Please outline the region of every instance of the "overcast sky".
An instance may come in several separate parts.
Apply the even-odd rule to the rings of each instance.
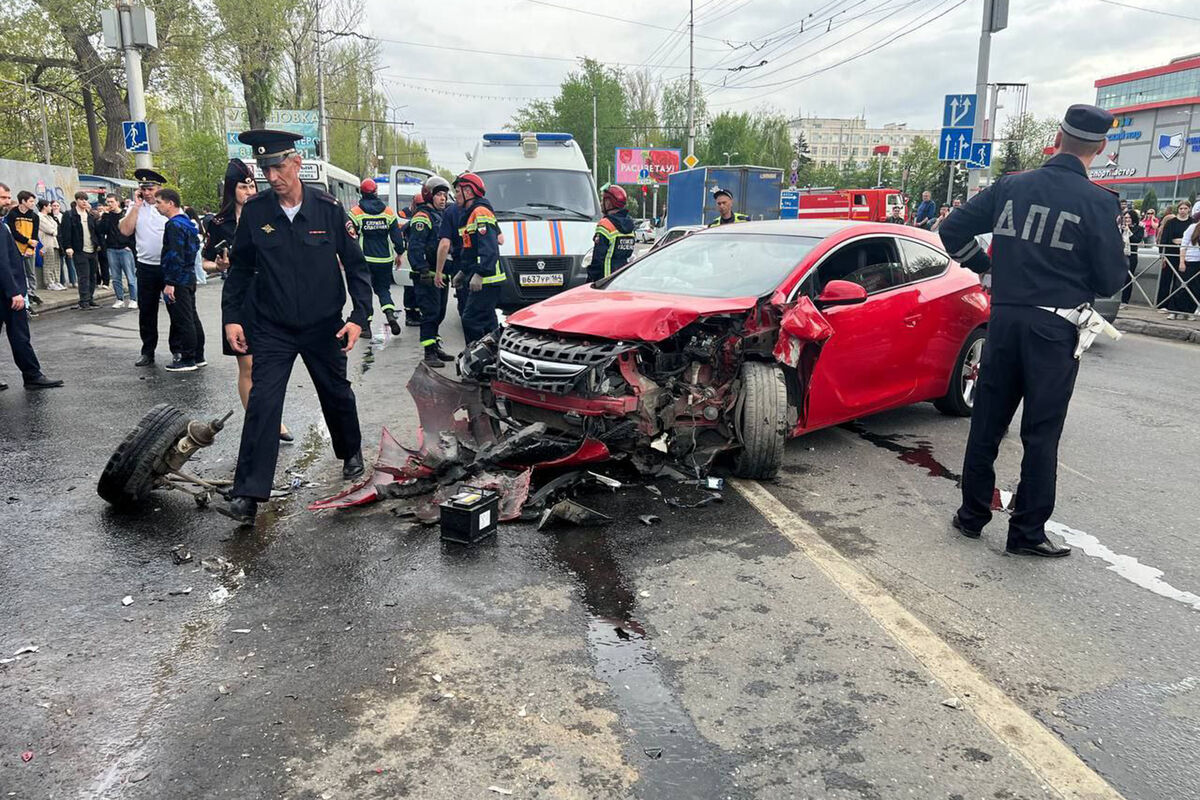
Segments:
[[[915,128],[938,127],[943,94],[973,91],[983,0],[696,0],[696,67],[712,111],[773,108],[788,115],[849,116],[864,114],[870,126],[902,121]],[[399,5],[395,0],[367,0],[365,34],[407,42],[552,57],[547,59],[468,53],[397,43],[382,43],[386,67],[379,75],[399,118],[414,122],[413,133],[425,140],[435,162],[455,172],[466,167],[465,154],[484,131],[499,130],[529,97],[553,97],[559,82],[573,66],[570,58],[587,56],[607,62],[649,66],[654,77],[672,78],[687,74],[687,27],[672,32],[687,17],[687,0],[601,4],[568,0],[443,0]],[[1012,0],[1008,28],[992,37],[990,80],[1029,84],[1029,110],[1038,115],[1058,115],[1072,102],[1094,102],[1097,77],[1159,65],[1189,52],[1186,42],[1200,40],[1200,5],[1164,4],[1158,0],[1120,0],[1125,3],[1198,18],[1194,21],[1116,6],[1099,0]],[[638,20],[633,24],[593,17],[580,11]],[[735,72],[728,69],[765,60],[767,65]],[[1014,104],[1002,99],[1001,124]],[[804,33],[795,26],[806,17]],[[462,97],[440,92],[490,97]],[[839,64],[859,52],[862,57]]]

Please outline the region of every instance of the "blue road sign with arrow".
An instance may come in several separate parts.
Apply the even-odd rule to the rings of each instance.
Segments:
[[[969,127],[946,127],[941,129],[939,140],[939,161],[968,161],[972,155],[973,137],[973,129]]]
[[[125,148],[128,152],[137,153],[150,153],[150,148],[146,121],[124,121],[122,124]]]
[[[946,95],[943,113],[943,127],[947,128],[960,127],[973,127],[975,122],[975,114],[978,97],[974,94],[959,94],[957,95]]]
[[[979,142],[973,144],[970,149],[969,157],[966,166],[970,169],[987,169],[991,167],[993,142]]]

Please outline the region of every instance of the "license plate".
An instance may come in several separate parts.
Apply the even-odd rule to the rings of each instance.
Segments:
[[[530,273],[519,275],[519,284],[522,286],[564,286],[564,273]]]

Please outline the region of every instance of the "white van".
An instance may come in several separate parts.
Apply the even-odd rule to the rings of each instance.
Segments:
[[[580,147],[569,133],[485,133],[475,150],[469,169],[482,177],[486,188],[486,198],[493,205],[503,238],[500,261],[506,277],[499,306],[507,313],[586,282],[586,259],[591,253],[596,224],[601,215],[596,187]]]

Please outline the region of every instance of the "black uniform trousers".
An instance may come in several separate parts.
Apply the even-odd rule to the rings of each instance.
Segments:
[[[197,313],[195,297],[196,285],[175,287],[174,302],[167,303],[167,310],[170,321],[170,331],[169,338],[172,343],[172,351],[180,355],[183,360],[205,361],[205,335],[202,325]]]
[[[25,379],[29,380],[42,375],[40,364],[32,347],[27,310],[14,311],[9,302],[0,307],[0,327],[4,328],[11,348],[14,363]]]
[[[139,331],[142,344],[142,355],[154,357],[158,341],[158,318],[160,301],[165,285],[163,273],[160,265],[137,262],[136,267],[138,290]],[[182,346],[178,340],[178,332],[176,326],[171,326],[168,339],[169,347],[172,354],[179,354]]]
[[[444,320],[448,305],[449,287],[437,288],[433,281],[435,276],[432,270],[420,275],[414,275],[416,300],[420,315],[420,338],[422,346],[436,345],[440,340],[439,329]]]
[[[391,287],[393,283],[393,262],[389,260],[388,262],[367,262],[367,267],[369,272],[373,290],[379,302],[381,311],[394,310],[395,306],[391,294]]]
[[[1074,325],[1051,313],[1032,306],[993,305],[983,355],[963,468],[962,487],[963,504],[957,513],[965,528],[980,530],[990,521],[995,484],[994,464],[1001,442],[1019,404],[1024,401],[1020,433],[1024,450],[1014,512],[1009,521],[1008,542],[1010,546],[1032,545],[1046,540],[1044,526],[1055,506],[1059,443],[1080,363],[1074,357],[1078,331]]]
[[[402,300],[405,311],[406,317],[410,315],[414,317],[419,316],[420,312],[415,289],[416,287],[412,285],[407,285],[403,287]]]
[[[470,345],[500,326],[495,315],[501,297],[502,283],[483,284],[479,291],[468,291],[465,310],[462,317],[465,343]]]
[[[327,321],[302,329],[285,328],[260,318],[254,324],[250,336],[254,346],[251,390],[243,427],[232,495],[265,500],[269,498],[274,479],[279,447],[279,432],[288,381],[297,355],[302,359],[315,387],[336,456],[343,461],[361,450],[361,436],[354,393],[347,377],[347,357],[335,335],[343,323],[337,316]]]

